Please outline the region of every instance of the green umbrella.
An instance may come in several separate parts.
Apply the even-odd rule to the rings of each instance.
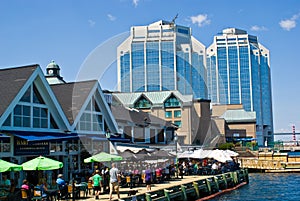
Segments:
[[[0,172],[13,171],[18,171],[22,170],[22,166],[20,165],[19,165],[5,161],[0,159]]]
[[[124,159],[121,156],[109,154],[104,152],[101,152],[97,154],[88,158],[84,159],[85,164],[86,163],[95,162],[105,162],[116,161],[120,161]]]
[[[23,166],[23,170],[49,170],[58,169],[63,167],[63,163],[59,161],[54,160],[46,157],[40,156],[38,157],[23,163],[22,166]]]

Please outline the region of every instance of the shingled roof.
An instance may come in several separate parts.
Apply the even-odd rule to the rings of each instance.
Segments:
[[[36,69],[39,68],[39,64],[33,64],[35,65],[30,65],[18,67],[9,68],[5,69],[0,69],[0,117],[4,113],[13,100],[17,95],[27,81],[31,76]]]
[[[247,111],[243,110],[245,109],[234,109],[232,110],[228,110],[220,117],[223,118],[224,118],[227,123],[244,122],[256,122],[256,114],[255,112]]]
[[[74,124],[74,121],[90,93],[92,89],[98,81],[96,80],[91,80],[93,81],[88,81],[76,82],[59,84],[51,85],[51,87],[64,112],[70,124]]]
[[[153,106],[161,106],[166,100],[168,98],[173,94],[175,96],[184,104],[191,104],[191,103],[193,100],[193,95],[183,95],[178,91],[157,91],[153,92],[145,92],[125,93],[113,93],[113,96],[119,100],[122,104],[128,107],[133,107],[135,102],[143,95],[144,96],[150,101]]]
[[[119,121],[125,121],[133,123],[136,125],[143,127],[143,126],[147,126],[147,124],[150,124],[155,126],[159,126],[174,127],[174,128],[177,126],[175,126],[169,122],[166,121],[162,119],[148,113],[144,112],[134,109],[127,108],[123,106],[119,105],[115,106],[114,104],[113,106],[111,106],[112,113],[116,120]]]

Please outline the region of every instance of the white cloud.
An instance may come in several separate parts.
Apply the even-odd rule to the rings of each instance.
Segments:
[[[279,22],[280,27],[284,29],[285,30],[290,31],[292,29],[296,27],[297,22],[296,22],[300,16],[300,13],[297,14],[292,16],[290,19],[282,20]]]
[[[136,8],[138,5],[139,0],[132,0],[133,3]]]
[[[90,19],[89,21],[88,19],[88,22],[90,26],[90,27],[94,27],[94,26],[96,22]]]
[[[108,14],[107,17],[108,17],[110,21],[115,21],[116,19],[116,17],[110,14]]]
[[[255,25],[251,27],[251,30],[254,31],[267,31],[268,29],[266,27],[262,26]]]
[[[191,16],[190,19],[191,20],[193,24],[197,24],[199,27],[203,27],[202,26],[210,24],[211,21],[209,20],[206,14],[200,14],[196,16]]]

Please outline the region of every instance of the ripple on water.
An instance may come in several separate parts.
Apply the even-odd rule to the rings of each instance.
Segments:
[[[211,200],[214,201],[262,201],[266,200],[279,201],[285,200],[286,201],[292,200],[297,201],[295,200],[300,200],[300,192],[299,188],[300,180],[300,173],[250,173],[249,176],[249,185],[246,185],[236,190],[213,199]]]

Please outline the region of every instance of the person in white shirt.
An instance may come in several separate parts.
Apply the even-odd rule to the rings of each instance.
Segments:
[[[218,166],[217,162],[214,162],[211,168],[212,170],[212,174],[214,174],[212,175],[217,174],[218,170]]]

